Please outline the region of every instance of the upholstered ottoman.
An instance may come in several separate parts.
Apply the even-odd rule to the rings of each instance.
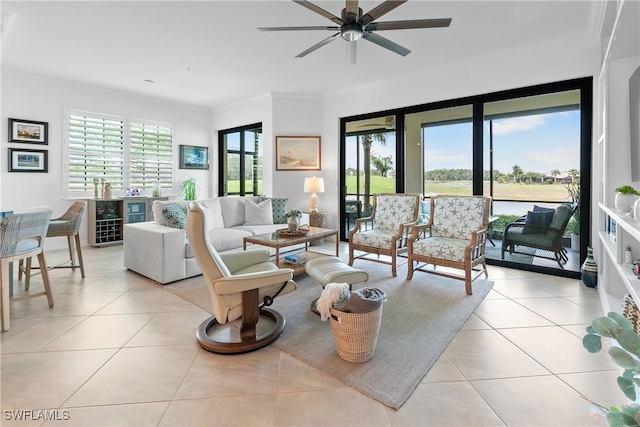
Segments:
[[[368,281],[369,276],[365,271],[351,267],[346,263],[337,257],[320,257],[309,260],[305,265],[306,272],[310,276],[324,288],[328,283],[348,283],[350,288],[354,284]],[[316,299],[311,304],[311,310],[318,314],[316,309]]]

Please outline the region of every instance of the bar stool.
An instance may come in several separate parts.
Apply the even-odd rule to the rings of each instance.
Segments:
[[[70,265],[62,265],[67,263],[66,262],[59,265],[49,267],[49,270],[57,268],[70,268],[74,271],[78,268],[80,268],[82,278],[85,278],[85,273],[79,234],[79,230],[84,212],[87,206],[87,202],[81,201],[75,201],[61,217],[50,220],[46,236],[47,238],[58,237],[67,237],[70,260]],[[22,277],[23,271],[26,272],[25,285],[25,290],[29,289],[31,265],[31,257],[26,260],[26,267],[22,268],[22,259],[20,265],[18,276],[19,281]],[[75,244],[75,252],[74,249],[74,242]]]
[[[13,298],[14,300],[46,295],[49,307],[53,307],[54,303],[51,291],[47,268],[43,250],[45,235],[52,211],[42,211],[29,213],[9,215],[0,221],[0,297],[2,332],[10,329],[10,284],[9,266],[12,262],[26,259],[30,261],[33,256],[37,256],[44,284],[44,292]]]

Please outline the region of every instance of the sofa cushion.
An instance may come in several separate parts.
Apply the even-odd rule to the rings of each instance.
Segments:
[[[211,216],[207,218],[207,220],[211,219],[213,221],[210,223],[208,222],[209,231],[214,228],[224,228],[224,221],[222,213],[222,209],[220,201],[220,198],[213,198],[211,199],[207,199],[202,202],[203,205],[208,208],[208,213]]]
[[[188,202],[184,201],[174,200],[154,200],[152,207],[154,215],[154,221],[159,225],[167,225],[162,215],[162,211],[165,206],[173,204],[178,205],[183,207],[186,212]]]
[[[225,228],[229,228],[235,226],[244,224],[245,220],[245,202],[244,198],[236,197],[221,197],[220,201]]]
[[[286,217],[288,198],[271,198],[272,209],[273,213],[273,224],[285,224],[287,221],[287,217]]]
[[[273,225],[273,216],[271,198],[257,203],[247,199],[245,202],[245,225]]]
[[[180,229],[185,229],[186,225],[186,213],[185,209],[181,206],[176,204],[170,204],[165,206],[162,210],[162,215],[161,215],[167,226]]]
[[[241,248],[243,247],[243,238],[251,235],[251,233],[245,230],[234,228],[230,229],[227,228],[223,229],[216,229],[209,231],[209,236],[210,242],[218,252]]]

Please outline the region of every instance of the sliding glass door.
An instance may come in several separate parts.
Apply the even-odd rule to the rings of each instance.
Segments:
[[[220,155],[219,162],[219,194],[230,196],[258,195],[262,193],[262,169],[263,165],[262,161],[263,153],[262,128],[261,123],[237,128],[219,131],[219,151]]]
[[[589,243],[591,147],[592,78],[584,78],[404,108],[388,112],[341,119],[341,165],[343,240],[348,238],[347,229],[353,225],[353,218],[368,214],[373,194],[383,192],[410,192],[424,195],[420,221],[428,221],[428,199],[432,194],[487,195],[492,197],[490,224],[490,241],[487,247],[487,259],[489,263],[577,278]],[[551,250],[544,247],[507,244],[503,253],[504,234],[510,223],[533,221],[538,210],[564,211],[563,204],[575,210],[565,223],[560,224],[560,236]]]

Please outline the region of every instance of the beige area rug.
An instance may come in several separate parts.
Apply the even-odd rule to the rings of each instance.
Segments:
[[[366,395],[371,397],[390,407],[398,409],[405,403],[460,328],[492,288],[493,282],[477,279],[473,285],[473,296],[466,295],[463,282],[417,271],[410,282],[406,280],[406,267],[398,269],[398,277],[392,278],[389,266],[372,262],[356,261],[354,267],[361,268],[369,273],[370,279],[367,283],[354,285],[354,289],[365,287],[379,288],[387,294],[387,301],[384,305],[381,324],[374,356],[368,363],[354,363],[345,361],[337,355],[330,323],[321,321],[319,317],[310,311],[310,302],[321,295],[321,287],[305,274],[297,277],[298,290],[275,299],[273,307],[285,316],[286,326],[281,336],[272,345]],[[202,277],[203,276],[168,285],[165,289],[211,312],[210,298]]]

